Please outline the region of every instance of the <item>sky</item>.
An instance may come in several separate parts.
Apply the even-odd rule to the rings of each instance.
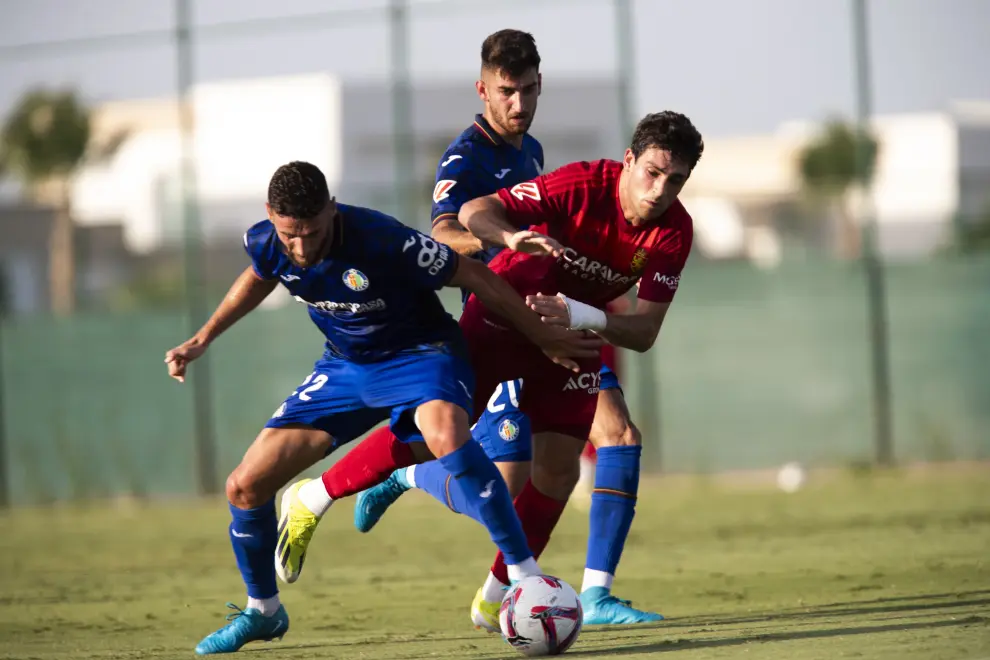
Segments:
[[[765,133],[790,120],[818,119],[855,112],[850,0],[633,0],[632,60],[618,62],[614,13],[610,0],[505,0],[483,3],[472,0],[411,0],[409,66],[415,81],[463,80],[466,94],[473,94],[480,44],[487,34],[509,26],[534,33],[543,58],[544,85],[552,85],[555,79],[606,76],[623,66],[634,77],[636,114],[670,108],[688,114],[707,137]],[[0,113],[5,113],[25,89],[37,85],[74,85],[91,101],[172,95],[176,84],[175,52],[167,32],[175,22],[174,4],[166,0],[31,0],[0,0]],[[195,28],[201,30],[195,44],[196,78],[206,81],[327,71],[348,79],[385,79],[389,67],[388,28],[380,0],[190,0]],[[874,109],[879,113],[944,110],[953,99],[990,99],[990,38],[990,0],[868,0]],[[20,45],[137,32],[142,35],[112,42],[93,40],[83,47],[47,46],[25,49]],[[255,20],[239,30],[217,31],[216,24]]]

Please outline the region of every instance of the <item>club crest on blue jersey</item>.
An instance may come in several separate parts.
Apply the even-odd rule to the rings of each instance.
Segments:
[[[366,290],[370,283],[368,279],[361,271],[352,268],[344,272],[342,279],[345,285],[352,290],[358,292]]]
[[[518,438],[520,431],[518,424],[510,419],[504,419],[500,424],[498,430],[499,435],[504,441],[509,442],[516,440]]]

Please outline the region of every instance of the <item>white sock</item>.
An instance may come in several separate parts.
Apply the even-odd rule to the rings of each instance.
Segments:
[[[610,591],[615,576],[606,572],[586,568],[584,574],[583,582],[581,591],[583,592],[594,587],[603,587]]]
[[[504,584],[499,580],[490,572],[483,587],[483,600],[490,602],[501,602],[504,594],[504,590],[509,586]]]
[[[298,492],[299,498],[303,505],[318,517],[322,517],[329,508],[333,500],[328,493],[324,484],[322,478],[317,478],[301,486]]]
[[[512,565],[507,565],[507,571],[510,582],[514,582],[520,580],[525,577],[541,575],[542,571],[534,558],[531,557],[518,564]]]
[[[416,465],[405,468],[405,479],[408,484],[413,488],[417,488],[415,477],[415,471]]]
[[[248,597],[247,605],[245,609],[252,608],[259,610],[263,616],[269,617],[274,615],[278,610],[280,606],[280,600],[278,594],[277,594],[269,598],[263,599],[259,599]]]

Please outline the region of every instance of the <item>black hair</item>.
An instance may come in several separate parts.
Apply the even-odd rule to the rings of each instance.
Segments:
[[[499,71],[511,77],[519,77],[529,70],[535,68],[538,72],[541,61],[534,38],[532,34],[513,29],[504,29],[489,35],[482,44],[481,53],[482,68],[494,71]]]
[[[637,125],[633,134],[630,147],[636,160],[648,149],[655,148],[670,152],[672,158],[689,166],[692,170],[700,159],[704,149],[702,135],[685,115],[670,110],[646,115]]]
[[[280,216],[303,220],[314,218],[325,208],[330,199],[327,181],[320,169],[311,163],[299,161],[293,161],[278,168],[270,180],[268,191],[268,202],[273,212]]]

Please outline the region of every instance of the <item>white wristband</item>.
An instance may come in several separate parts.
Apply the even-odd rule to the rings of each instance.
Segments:
[[[607,317],[605,312],[592,306],[570,298],[560,293],[556,294],[567,306],[570,320],[569,325],[570,329],[600,331],[606,329]]]

